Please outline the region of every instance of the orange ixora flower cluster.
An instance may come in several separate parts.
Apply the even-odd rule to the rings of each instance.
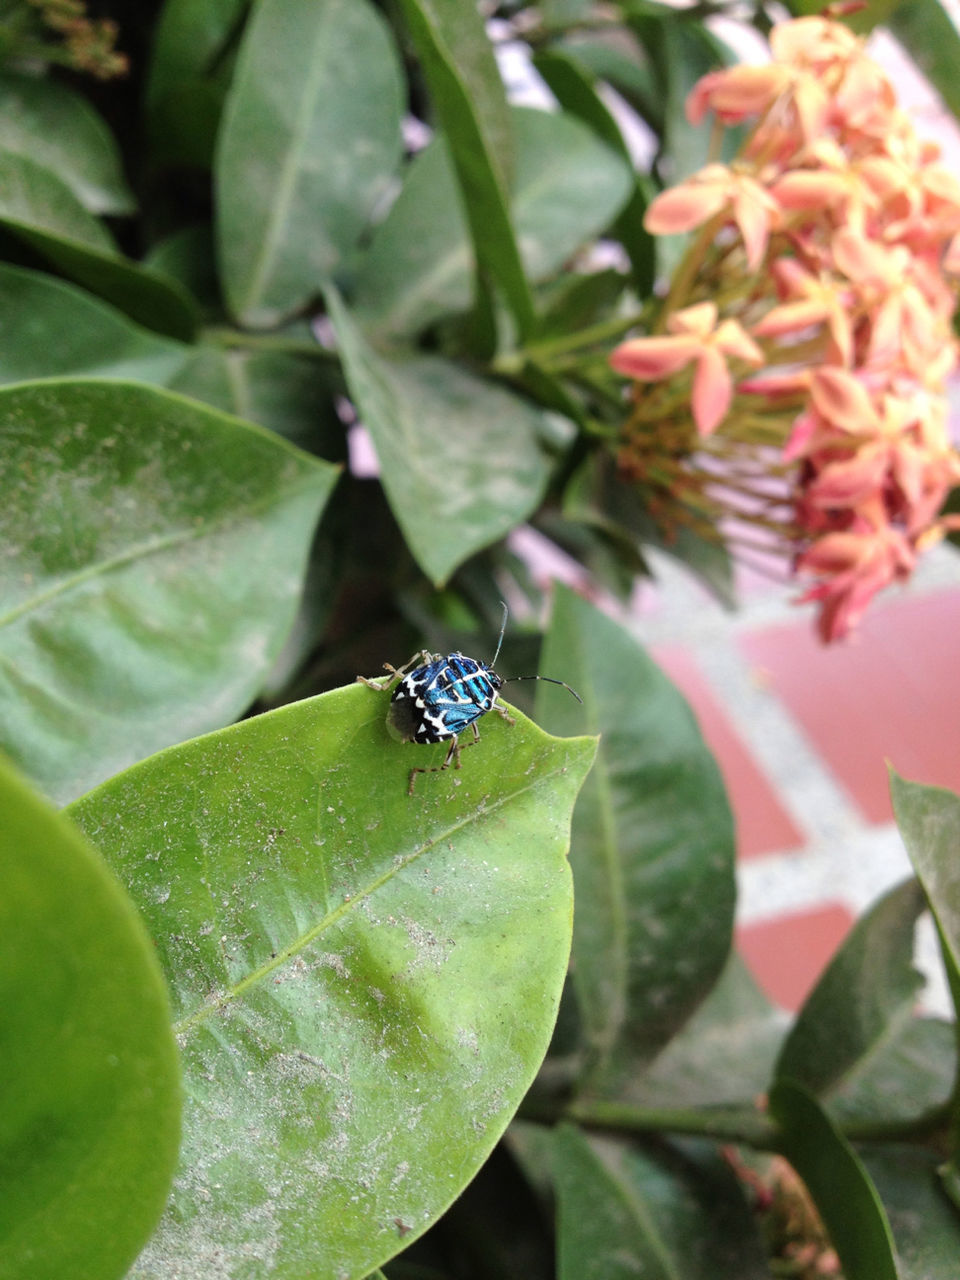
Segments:
[[[624,341],[611,355],[612,367],[638,382],[619,454],[621,470],[659,500],[659,509],[711,524],[739,498],[738,515],[766,531],[801,576],[814,579],[802,599],[820,603],[819,632],[827,641],[846,635],[878,589],[909,576],[918,552],[939,538],[955,518],[939,516],[948,491],[960,482],[960,459],[948,439],[945,382],[958,358],[950,324],[956,297],[947,277],[960,271],[960,183],[939,160],[938,147],[919,141],[887,78],[847,28],[821,16],[780,23],[771,33],[772,63],[764,66],[739,66],[705,75],[687,100],[688,117],[695,123],[712,111],[720,128],[753,123],[737,158],[728,166],[715,162],[651,202],[644,224],[655,235],[697,231],[673,276],[654,335]]]

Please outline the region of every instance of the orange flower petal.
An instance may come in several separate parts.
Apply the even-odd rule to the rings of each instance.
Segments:
[[[690,336],[658,336],[630,339],[620,345],[610,354],[609,361],[612,368],[622,374],[640,381],[656,381],[670,376],[699,355],[702,345]]]
[[[728,411],[732,398],[732,379],[722,354],[714,348],[706,348],[699,355],[693,383],[691,402],[693,416],[701,436],[711,434]]]

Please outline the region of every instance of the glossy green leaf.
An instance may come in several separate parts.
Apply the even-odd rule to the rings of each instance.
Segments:
[[[30,231],[47,234],[100,253],[115,254],[116,250],[113,238],[99,219],[86,210],[65,180],[34,158],[11,151],[0,150],[0,223],[15,232]]]
[[[375,338],[389,338],[414,334],[443,316],[466,310],[470,306],[472,250],[446,142],[437,138],[411,164],[402,190],[360,262],[355,287],[356,315]],[[543,280],[556,273],[576,250],[596,236],[611,222],[629,194],[630,174],[622,159],[572,116],[517,108],[512,112],[517,146],[516,180],[511,205],[524,266],[530,280]]]
[[[637,1105],[654,1108],[722,1107],[738,1111],[754,1108],[756,1099],[766,1092],[786,1026],[786,1016],[766,999],[739,955],[734,951],[715,986],[680,1032],[673,1038],[645,1073],[625,1083],[620,1095]]]
[[[522,339],[532,328],[534,320],[533,301],[519,250],[519,240],[510,211],[510,197],[512,152],[505,94],[479,10],[468,4],[452,5],[439,0],[399,0],[428,83],[439,126],[448,141],[464,210],[468,220],[478,272],[500,288]]]
[[[180,371],[189,359],[190,348],[141,328],[116,309],[77,288],[43,273],[0,264],[0,383],[66,375],[125,378],[164,385]]]
[[[557,50],[583,66],[589,74],[610,84],[638,113],[657,134],[662,133],[664,120],[664,89],[662,75],[645,50],[635,39],[631,30],[620,30],[616,42],[593,38],[574,32],[556,46]]]
[[[781,1077],[770,1092],[769,1111],[781,1129],[780,1149],[802,1178],[827,1229],[840,1260],[845,1280],[898,1280],[893,1237],[884,1208],[860,1158],[818,1104],[813,1095],[797,1083]]]
[[[245,708],[261,685],[293,619],[314,524],[335,479],[336,469],[298,452],[265,431],[152,388],[132,383],[48,381],[0,389],[0,439],[5,465],[1,473],[0,543],[6,550],[0,571],[0,744],[50,796],[66,800],[149,752],[228,721]]]
[[[610,1138],[587,1138],[571,1125],[561,1125],[554,1136],[553,1166],[558,1205],[558,1280],[732,1280],[764,1280],[770,1273],[745,1199],[731,1170],[715,1155],[684,1153],[667,1146],[647,1151]]]
[[[920,884],[912,878],[886,894],[854,927],[807,999],[782,1047],[775,1069],[776,1077],[788,1076],[818,1095],[849,1083],[852,1075],[869,1071],[872,1059],[903,1031],[910,1019],[923,978],[913,965],[914,926],[925,905]]]
[[[956,72],[960,54],[960,38],[955,23],[945,7],[937,0],[901,0],[891,6],[889,13],[884,20],[896,37],[906,49],[955,117],[960,118],[960,85]]]
[[[145,120],[152,160],[161,164],[172,163],[207,168],[211,163],[224,99],[232,77],[238,32],[248,6],[248,0],[166,0],[155,27],[145,98]]]
[[[349,390],[363,423],[371,433],[388,499],[414,557],[436,585],[442,584],[465,558],[501,537],[533,512],[542,498],[551,470],[550,439],[566,440],[569,424],[541,411],[504,388],[485,380],[438,356],[408,356],[404,360],[382,357],[368,343],[334,290],[327,291],[328,308],[335,327]]]
[[[541,661],[542,674],[563,679],[579,692],[584,706],[544,684],[537,685],[538,719],[554,731],[602,733],[597,763],[582,793],[574,818],[571,858],[577,890],[573,980],[591,1064],[588,1086],[605,1091],[637,1075],[682,1027],[719,976],[730,947],[735,894],[733,824],[719,771],[682,696],[626,631],[579,596],[559,587]]]
[[[897,1250],[899,1280],[956,1280],[958,1261],[960,1257],[960,1214],[940,1187],[937,1174],[938,1158],[932,1151],[904,1144],[865,1148],[861,1153],[864,1164],[881,1197],[889,1219]]]
[[[113,304],[138,323],[155,332],[184,341],[192,340],[196,327],[196,310],[192,299],[175,281],[118,256],[97,251],[46,232],[19,227],[16,234],[59,271],[94,294]]]
[[[0,151],[0,223],[64,274],[115,305],[152,330],[177,338],[190,339],[195,326],[195,316],[188,295],[172,281],[157,275],[120,256],[107,229],[81,205],[68,186],[52,172],[24,156]]]
[[[960,865],[957,858],[957,847],[960,836],[960,796],[943,788],[908,782],[890,769],[890,784],[894,813],[906,850],[929,903],[937,926],[948,980],[956,1009],[960,1009]]]
[[[566,112],[581,119],[614,152],[620,155],[629,173],[633,176],[633,164],[620,128],[597,89],[595,82],[576,58],[562,51],[550,50],[534,57],[534,65]],[[650,293],[654,283],[655,249],[653,237],[642,226],[647,200],[643,186],[634,178],[631,182],[632,192],[613,229],[630,258],[637,287],[643,295]]]
[[[170,985],[185,1074],[185,1140],[171,1208],[132,1275],[159,1279],[184,1274],[361,1277],[404,1248],[450,1204],[488,1155],[536,1073],[553,1025],[569,949],[573,890],[567,860],[570,810],[595,749],[593,740],[553,740],[520,715],[514,727],[488,715],[479,745],[465,752],[461,771],[421,775],[412,797],[407,784],[412,764],[440,764],[445,750],[395,743],[386,730],[387,693],[356,684],[252,719],[150,758],[75,803],[71,814],[101,847],[144,912]]]
[[[117,1280],[135,1257],[162,1212],[177,1159],[181,1101],[176,1046],[170,1029],[168,1000],[153,947],[126,894],[73,824],[54,812],[0,758],[0,1003],[2,1007],[3,1087],[0,1091],[0,1255],[4,1280],[69,1277],[73,1280]]]
[[[142,263],[145,268],[180,285],[195,302],[201,311],[215,323],[223,323],[223,307],[214,244],[213,228],[208,222],[181,228],[152,245]]]
[[[290,443],[327,459],[341,461],[345,452],[344,428],[333,412],[332,368],[316,359],[302,358],[279,351],[248,351],[201,347],[194,350],[189,360],[168,383],[169,388],[275,431]]]
[[[260,0],[246,31],[220,129],[215,170],[218,257],[228,306],[237,319],[256,328],[274,325],[315,297],[357,241],[386,190],[400,159],[402,102],[399,60],[383,18],[366,0]]]
[[[5,67],[0,83],[0,146],[4,152],[14,152],[56,174],[86,210],[96,214],[128,214],[134,210],[135,202],[123,175],[118,148],[105,123],[87,100],[57,81],[19,74]]]

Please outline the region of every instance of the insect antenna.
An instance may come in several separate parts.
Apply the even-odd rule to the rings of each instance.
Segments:
[[[506,683],[524,680],[537,680],[557,684],[567,689],[576,699],[582,705],[583,701],[579,694],[570,686],[564,682],[555,678],[545,677],[538,675],[528,675],[526,676],[504,678],[503,682]]]
[[[494,656],[489,666],[494,668],[498,659],[504,637],[508,616],[508,607],[505,601],[500,601],[503,610],[502,623]]]

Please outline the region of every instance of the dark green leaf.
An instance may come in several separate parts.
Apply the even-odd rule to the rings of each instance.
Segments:
[[[591,1088],[608,1091],[646,1066],[686,1021],[719,976],[730,946],[735,893],[732,819],[720,775],[684,699],[627,632],[574,593],[559,587],[541,662],[542,674],[566,680],[583,697],[583,707],[563,692],[542,683],[537,689],[537,718],[557,732],[584,731],[603,734],[597,763],[576,807],[571,856],[577,892],[573,979],[593,1071],[587,1079]]]
[[[900,1280],[956,1280],[958,1259],[960,1255],[960,1215],[940,1187],[937,1176],[937,1158],[934,1153],[914,1146],[900,1145],[864,1148],[862,1159],[880,1195],[888,1215],[896,1245]]]
[[[850,1131],[862,1134],[894,1124],[922,1123],[945,1115],[953,1088],[957,1070],[957,1054],[953,1024],[933,1018],[914,1017],[878,1047],[874,1055],[865,1060],[827,1095],[826,1104],[831,1117]]]
[[[685,1154],[668,1147],[648,1152],[611,1139],[587,1138],[571,1125],[560,1125],[554,1139],[554,1177],[558,1201],[558,1278],[562,1280],[683,1280],[763,1280],[770,1273],[745,1200],[732,1172],[717,1156]]]
[[[118,148],[106,125],[87,100],[57,81],[19,74],[5,67],[0,83],[0,145],[5,152],[14,152],[56,174],[86,210],[96,214],[129,214],[134,208],[134,200],[122,172]]]
[[[117,256],[96,251],[45,232],[19,227],[16,234],[59,271],[124,312],[133,320],[155,332],[184,341],[193,339],[197,318],[193,301],[175,281]]]
[[[569,951],[573,889],[566,858],[570,810],[596,747],[591,740],[557,741],[520,716],[513,727],[488,716],[478,749],[465,752],[462,771],[421,776],[411,797],[406,782],[413,763],[439,764],[445,749],[398,744],[386,732],[388,694],[358,684],[251,719],[150,758],[76,802],[71,814],[101,846],[144,912],[171,988],[186,1084],[185,1141],[172,1206],[133,1276],[268,1274],[276,1280],[363,1277],[421,1233],[456,1197],[492,1149],[533,1078],[549,1040]]]
[[[415,558],[434,583],[441,585],[467,556],[497,540],[534,511],[544,493],[551,469],[551,458],[544,444],[565,422],[540,411],[502,387],[479,378],[445,359],[429,356],[388,359],[375,352],[358,329],[335,291],[326,293],[350,391],[361,418],[373,438],[388,499]]]
[[[960,84],[956,72],[960,56],[960,35],[953,20],[939,0],[899,0],[891,9],[885,20],[896,37],[905,47],[953,115],[960,118]]]
[[[0,383],[63,375],[124,378],[165,385],[186,364],[191,349],[141,328],[117,310],[77,288],[46,274],[0,264]]]
[[[400,4],[424,70],[439,124],[448,141],[479,272],[500,287],[522,338],[533,328],[534,316],[533,302],[519,250],[519,239],[512,222],[509,197],[513,150],[505,94],[479,11],[471,4],[450,5],[438,0],[400,0]]]
[[[597,136],[629,164],[630,157],[618,125],[582,67],[574,57],[556,50],[548,50],[534,56],[533,65],[565,111],[585,122]]]
[[[570,36],[555,48],[581,65],[594,77],[606,81],[623,97],[658,134],[662,132],[664,99],[661,80],[645,51],[634,39],[631,31],[620,29],[615,40],[606,41],[577,35]]]
[[[869,1073],[873,1060],[901,1034],[910,1019],[923,978],[912,964],[914,926],[926,903],[918,881],[911,879],[889,892],[857,923],[807,999],[782,1047],[775,1069],[776,1077],[788,1076],[819,1095],[850,1084],[852,1076]]]
[[[152,159],[161,164],[175,163],[206,168],[210,166],[223,103],[233,72],[237,37],[249,0],[166,0],[156,26],[146,90],[145,114]]]
[[[63,178],[30,156],[0,150],[0,222],[14,231],[27,230],[45,234],[102,254],[117,254],[113,238],[97,217],[87,211]]]
[[[839,1256],[845,1280],[898,1280],[893,1238],[883,1205],[860,1159],[806,1088],[783,1077],[774,1085],[769,1098],[769,1110],[782,1132],[780,1148],[803,1179]]]
[[[73,824],[51,810],[0,759],[0,999],[2,1003],[3,1087],[0,1091],[0,1251],[4,1280],[69,1277],[73,1280],[116,1280],[135,1257],[163,1209],[177,1157],[181,1100],[176,1046],[170,1030],[168,1001],[153,946],[123,890]]]
[[[402,190],[359,265],[356,286],[356,312],[373,336],[387,338],[414,334],[442,316],[466,310],[471,300],[471,246],[458,202],[455,179],[445,141],[437,139],[413,160]],[[574,118],[557,113],[520,109],[512,112],[517,142],[517,171],[512,208],[525,269],[533,281],[553,276],[576,250],[602,231],[615,216],[629,192],[629,174],[623,162]]]
[[[596,88],[594,81],[575,57],[567,53],[549,51],[534,58],[534,64],[564,109],[582,120],[612,149],[622,156],[632,175],[633,164],[619,127]],[[613,230],[631,260],[636,287],[643,297],[653,289],[655,262],[655,246],[653,238],[643,227],[643,218],[648,200],[644,186],[634,178],[633,191]]]
[[[207,223],[187,227],[173,233],[153,245],[143,261],[144,267],[179,284],[202,309],[218,321],[222,321],[223,310],[212,227]]]
[[[344,428],[334,416],[332,406],[331,369],[318,360],[298,357],[278,351],[232,351],[211,347],[194,348],[189,361],[168,383],[169,388],[266,427],[282,436],[290,443],[331,460],[342,461],[344,450]]]
[[[891,796],[896,820],[909,857],[926,895],[937,926],[948,980],[956,1009],[960,1009],[960,898],[957,891],[957,847],[960,836],[960,796],[941,788],[908,782],[890,769]]]
[[[751,1108],[768,1086],[774,1062],[784,1034],[785,1016],[767,1001],[736,951],[732,953],[716,985],[678,1035],[673,1038],[646,1073],[626,1085],[624,1096],[639,1105],[653,1108],[692,1107]]]
[[[216,156],[217,245],[224,289],[231,312],[243,323],[257,327],[273,326],[314,298],[354,246],[384,194],[401,156],[401,86],[399,60],[382,17],[366,0],[260,0],[248,25],[224,113]]]
[[[62,180],[25,156],[0,152],[0,223],[66,275],[153,330],[178,338],[191,338],[196,320],[189,298],[175,283],[140,267],[118,255],[111,236],[99,221],[86,211]]]
[[[3,546],[0,630],[0,743],[50,795],[67,800],[130,762],[171,743],[228,721],[248,705],[268,671],[294,616],[313,527],[336,476],[335,469],[301,454],[265,431],[146,386],[136,384],[52,381],[0,389],[0,438],[3,454],[0,542]]]

